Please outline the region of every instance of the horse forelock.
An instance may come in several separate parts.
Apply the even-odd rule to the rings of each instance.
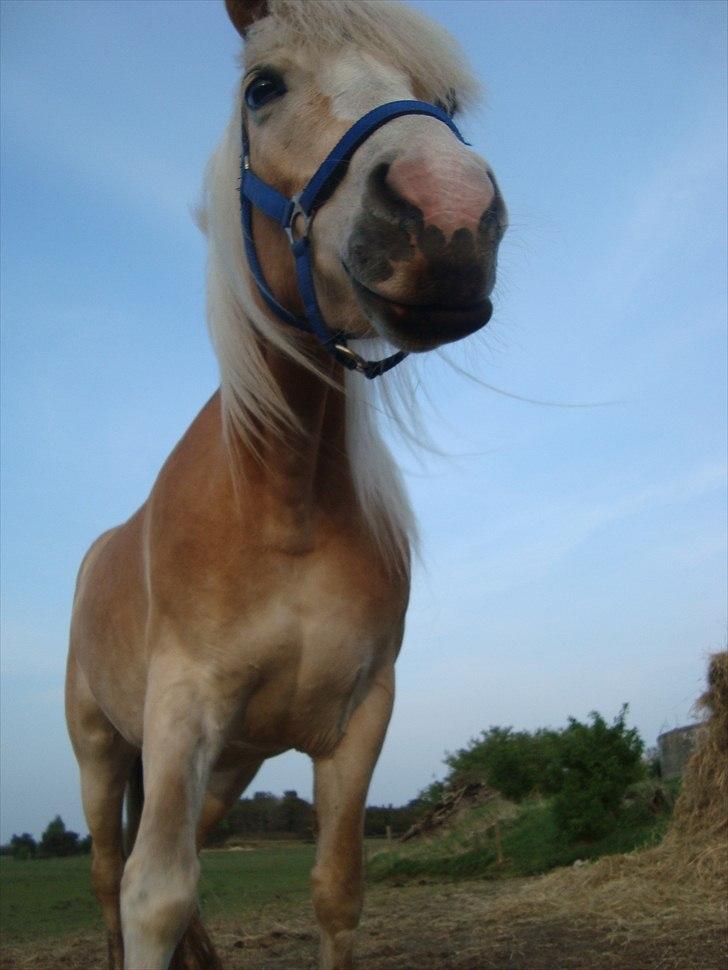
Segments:
[[[474,107],[481,94],[480,84],[470,69],[459,45],[443,28],[418,11],[397,0],[269,0],[267,17],[251,28],[245,47],[258,51],[272,41],[277,45],[309,49],[315,57],[351,45],[404,72],[410,77],[417,97],[429,102],[450,105],[458,111]]]

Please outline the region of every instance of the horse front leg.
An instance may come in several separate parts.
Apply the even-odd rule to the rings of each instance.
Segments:
[[[151,680],[146,698],[143,747],[144,805],[134,848],[125,866],[121,888],[121,910],[126,970],[167,970],[176,947],[195,912],[199,866],[196,837],[205,792],[212,767],[220,750],[223,728],[214,698],[203,695],[196,685],[198,675],[175,670]]]
[[[125,788],[137,751],[123,739],[106,717],[92,695],[85,678],[70,652],[66,685],[66,707],[68,728],[80,770],[83,807],[92,841],[91,877],[94,891],[100,906],[108,935],[108,970],[123,970],[123,952],[119,905],[120,884],[124,865],[122,811]]]
[[[391,714],[394,690],[394,671],[391,667],[380,673],[367,695],[354,712],[343,738],[330,757],[315,759],[315,799],[319,831],[316,861],[312,874],[313,902],[321,933],[321,970],[349,970],[353,965],[353,948],[355,931],[359,921],[363,898],[363,831],[365,802],[372,773],[382,745]]]

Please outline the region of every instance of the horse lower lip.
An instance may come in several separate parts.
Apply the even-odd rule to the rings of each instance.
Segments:
[[[388,300],[370,290],[351,277],[355,291],[364,308],[374,313],[396,335],[418,344],[435,345],[460,339],[473,333],[487,324],[492,314],[492,304],[488,297],[469,305],[428,304],[424,305],[411,305]]]

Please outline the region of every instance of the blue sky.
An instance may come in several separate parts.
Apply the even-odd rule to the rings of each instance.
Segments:
[[[396,712],[370,795],[373,802],[403,802],[441,772],[441,757],[489,725],[556,726],[596,709],[611,718],[625,700],[646,741],[688,719],[710,652],[725,646],[726,624],[726,121],[726,6],[719,2],[444,2],[416,3],[456,35],[487,87],[486,107],[462,122],[467,137],[492,162],[510,209],[512,226],[504,241],[494,317],[483,336],[455,348],[452,357],[484,381],[526,397],[575,403],[614,402],[595,408],[555,408],[519,402],[480,388],[434,358],[424,362],[429,427],[448,457],[418,460],[396,441],[424,538],[401,662]],[[85,832],[62,711],[62,684],[71,598],[77,565],[92,538],[142,503],[160,465],[218,380],[204,321],[204,242],[190,219],[206,161],[231,111],[238,39],[216,0],[95,2],[5,0],[2,5],[2,290],[3,551],[2,840],[24,829],[38,834],[55,813]],[[266,764],[251,789],[311,791],[308,761],[293,753]]]

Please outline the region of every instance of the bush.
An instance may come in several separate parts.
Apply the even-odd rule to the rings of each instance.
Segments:
[[[448,786],[470,781],[482,781],[501,792],[507,798],[518,801],[532,794],[550,794],[554,792],[553,784],[554,778],[552,766],[560,741],[560,732],[544,729],[532,733],[524,731],[515,732],[511,727],[492,727],[482,733],[479,739],[473,739],[467,747],[446,756],[445,762],[451,770],[448,779]]]
[[[559,830],[572,839],[592,840],[601,838],[616,826],[627,787],[644,777],[645,767],[642,761],[643,743],[636,729],[626,729],[626,704],[611,726],[595,711],[590,715],[591,723],[584,724],[571,717],[568,726],[561,734],[552,767],[553,785],[557,793],[553,802],[553,812]]]
[[[509,727],[492,727],[457,752],[448,754],[445,759],[449,771],[444,781],[432,783],[420,796],[420,812],[432,809],[448,792],[463,784],[477,781],[485,783],[512,801],[520,802],[531,795],[554,796],[552,808],[558,832],[572,841],[600,839],[611,832],[622,814],[624,797],[629,786],[642,779],[650,772],[650,762],[643,758],[644,745],[636,729],[628,729],[625,722],[628,708],[625,704],[620,713],[610,726],[599,713],[592,712],[589,724],[570,718],[567,727],[559,730],[541,729],[534,732],[516,731]],[[637,806],[634,797],[628,807],[632,814],[653,810]],[[624,819],[628,824],[635,819]]]

